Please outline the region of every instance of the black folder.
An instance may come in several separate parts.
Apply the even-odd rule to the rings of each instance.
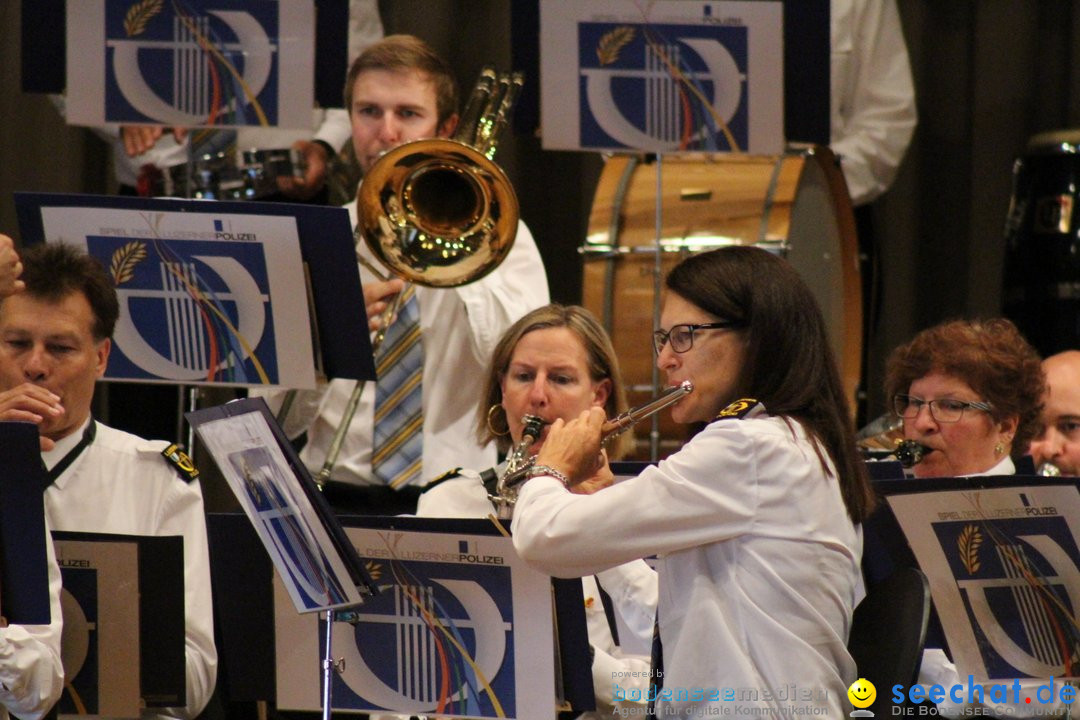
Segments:
[[[50,607],[43,491],[45,487],[46,471],[41,459],[38,427],[27,422],[0,422],[0,612],[11,624],[50,624]]]

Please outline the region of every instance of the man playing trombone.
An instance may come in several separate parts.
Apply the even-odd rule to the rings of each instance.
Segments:
[[[414,512],[420,484],[451,467],[489,467],[495,463],[495,447],[476,445],[471,428],[486,362],[502,332],[525,313],[548,302],[548,289],[542,261],[531,234],[519,219],[514,244],[500,265],[479,279],[453,287],[407,286],[389,273],[377,277],[377,263],[370,249],[360,242],[357,249],[369,325],[373,331],[382,329],[388,302],[400,302],[375,358],[381,380],[365,387],[326,486],[329,499],[343,509],[371,514]],[[371,46],[351,64],[345,87],[345,104],[351,120],[353,145],[365,178],[384,152],[410,141],[451,136],[458,124],[456,83],[449,67],[425,42],[412,36],[394,35]],[[354,382],[332,379],[323,393],[301,393],[283,422],[289,436],[308,435],[300,457],[314,472],[325,465],[335,431],[341,426]],[[399,415],[408,420],[400,427],[384,431],[381,426]],[[347,205],[354,224],[357,220],[357,202]]]

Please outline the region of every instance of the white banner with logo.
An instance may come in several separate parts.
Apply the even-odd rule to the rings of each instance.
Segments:
[[[1080,609],[1080,494],[1075,486],[1045,486],[946,491],[888,496],[888,501],[930,585],[933,600],[961,679],[971,674],[978,682],[1027,677],[1042,678],[1076,676],[1075,659],[1078,616]]]
[[[680,151],[744,151],[759,154],[774,154],[783,151],[783,15],[781,2],[659,0],[645,3],[628,0],[541,0],[541,97],[543,145],[546,149],[667,152]]]
[[[548,720],[554,716],[555,690],[551,579],[527,567],[515,552],[509,537],[354,528],[345,529],[381,592],[359,608],[358,623],[336,622],[332,637],[332,657],[345,659],[333,682],[332,707],[336,710],[479,718],[530,718]],[[282,582],[274,575],[278,709],[320,710],[321,660],[324,654],[325,618],[297,614]]]
[[[98,259],[111,274],[121,304],[106,375],[109,380],[238,386],[280,386],[305,389],[315,388],[314,353],[296,220],[288,216],[214,212],[215,203],[205,203],[205,212],[171,212],[79,207],[41,207],[45,240],[76,245]]]
[[[74,124],[161,124],[184,127],[273,126],[310,129],[314,94],[314,1],[187,0],[183,4],[157,0],[67,0],[67,121]]]

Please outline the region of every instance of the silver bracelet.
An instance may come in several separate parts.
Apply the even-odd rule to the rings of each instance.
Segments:
[[[539,464],[531,467],[527,473],[527,477],[531,479],[538,476],[548,476],[553,477],[558,480],[568,489],[571,484],[570,478],[561,472],[550,466]]]

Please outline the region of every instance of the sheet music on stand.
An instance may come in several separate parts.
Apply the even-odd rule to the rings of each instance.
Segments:
[[[285,585],[298,613],[326,612],[325,651],[321,665],[322,687],[322,719],[331,720],[333,675],[339,669],[333,658],[332,642],[334,621],[349,618],[354,608],[362,604],[365,597],[378,594],[378,588],[364,568],[359,557],[330,508],[262,398],[252,398],[185,414],[214,460],[258,534]]]
[[[359,557],[330,508],[261,398],[252,398],[189,413],[186,416],[222,473],[259,536],[288,590],[298,613],[338,610],[362,604],[365,597],[376,594],[378,589],[366,572]]]

